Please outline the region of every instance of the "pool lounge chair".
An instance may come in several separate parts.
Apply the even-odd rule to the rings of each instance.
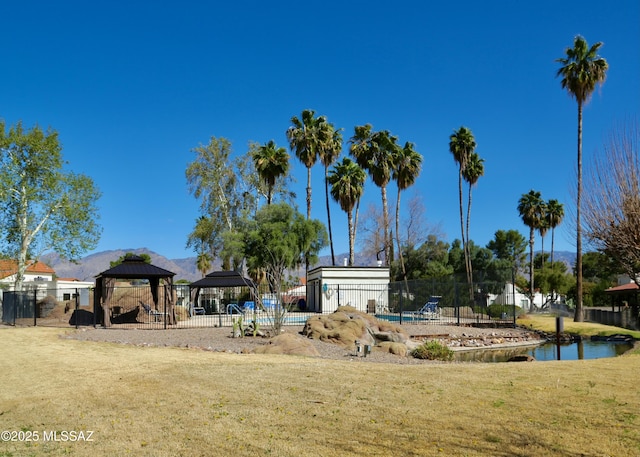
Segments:
[[[139,302],[148,316],[149,320],[149,324],[151,322],[161,322],[163,318],[163,313],[151,308],[151,306],[141,301]]]
[[[438,305],[441,298],[441,296],[431,296],[427,302],[418,310],[414,312],[414,314],[422,316],[429,319],[440,319],[440,309]]]

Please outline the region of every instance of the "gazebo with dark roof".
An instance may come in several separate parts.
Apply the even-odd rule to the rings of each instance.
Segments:
[[[192,303],[198,303],[198,297],[201,289],[206,288],[219,288],[242,287],[248,287],[252,295],[254,295],[256,288],[252,280],[243,276],[239,273],[235,271],[216,271],[208,274],[203,278],[190,284],[189,286]]]
[[[110,311],[110,302],[117,279],[148,279],[155,308],[158,309],[158,291],[161,279],[163,281],[165,304],[165,324],[174,325],[176,321],[174,312],[173,281],[174,273],[164,269],[145,262],[141,256],[129,256],[120,264],[103,272],[96,276],[96,287],[94,295],[94,312],[103,318],[97,320],[107,327],[111,326]],[[105,316],[110,317],[105,320]]]

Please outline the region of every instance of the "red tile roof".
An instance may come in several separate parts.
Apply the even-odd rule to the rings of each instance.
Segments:
[[[16,260],[0,259],[0,279],[8,277],[17,273],[18,268],[18,264]],[[44,263],[39,261],[34,262],[31,260],[26,269],[26,273],[35,274],[49,274],[54,275],[55,271],[50,267]]]
[[[607,292],[615,292],[628,291],[637,290],[639,289],[637,284],[635,283],[627,283],[629,284],[625,284],[609,288],[604,291]]]

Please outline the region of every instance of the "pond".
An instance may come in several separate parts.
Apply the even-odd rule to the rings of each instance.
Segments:
[[[533,357],[538,361],[553,361],[557,360],[557,344],[549,342],[535,347],[526,347],[478,350],[457,352],[455,354],[455,360],[465,362],[506,362],[512,357],[522,355],[528,355]],[[610,357],[614,357],[622,354],[629,350],[633,347],[633,343],[627,342],[620,342],[585,340],[581,340],[572,343],[560,345],[560,360],[584,360]]]

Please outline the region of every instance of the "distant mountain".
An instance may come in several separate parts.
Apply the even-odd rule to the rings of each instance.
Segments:
[[[63,259],[56,253],[43,255],[40,260],[53,268],[57,276],[63,278],[74,278],[85,281],[92,281],[100,273],[110,268],[110,262],[114,261],[127,253],[142,254],[149,254],[152,264],[175,273],[175,281],[182,279],[192,282],[202,278],[202,274],[196,269],[196,257],[177,259],[169,259],[157,253],[146,248],[137,248],[135,249],[125,249],[102,251],[80,259],[76,264]],[[374,266],[377,261],[362,255],[356,254],[356,265],[363,265]],[[317,265],[328,266],[332,264],[330,256],[321,256]],[[342,253],[336,255],[336,265],[341,266],[349,254]],[[220,270],[220,262],[214,262],[211,271]],[[304,275],[303,269],[290,274],[300,276]]]
[[[47,254],[41,257],[41,260],[54,269],[58,277],[79,279],[85,281],[91,281],[100,273],[110,268],[110,262],[114,261],[127,253],[142,254],[148,254],[151,258],[152,264],[175,273],[175,280],[184,279],[190,281],[194,281],[201,278],[202,274],[196,270],[196,257],[181,259],[169,259],[146,248],[138,248],[136,249],[127,249],[103,251],[88,256],[83,258],[76,263],[72,263],[66,260],[60,258],[59,254]]]

